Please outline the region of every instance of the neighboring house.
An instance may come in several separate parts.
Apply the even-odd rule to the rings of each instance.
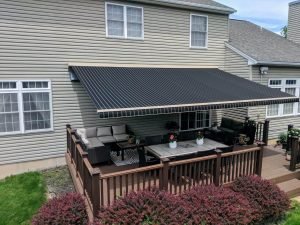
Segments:
[[[300,44],[300,0],[292,2],[289,5],[289,12],[288,25],[288,29],[287,38],[299,44]]]
[[[73,127],[83,127],[120,124],[126,124],[135,132],[142,136],[166,132],[165,125],[166,121],[177,121],[183,129],[197,129],[206,127],[219,120],[223,110],[212,110],[210,105],[207,110],[187,113],[193,107],[202,108],[197,105],[181,105],[170,114],[138,117],[100,119],[91,99],[80,83],[71,81],[74,77],[69,73],[70,65],[80,66],[95,65],[129,67],[219,68],[255,81],[266,78],[259,75],[260,60],[266,60],[249,53],[244,49],[240,49],[228,36],[229,15],[236,10],[210,0],[122,0],[118,1],[112,0],[0,0],[0,64],[0,139],[1,143],[0,158],[0,177],[10,174],[32,169],[46,168],[66,163],[63,158],[66,148],[66,138],[65,125],[71,123]],[[257,92],[241,102],[228,100],[224,107],[241,105],[246,106],[257,101],[260,105],[272,102],[295,101],[291,96],[269,90],[265,92],[269,98],[262,100]],[[299,73],[297,68],[270,68],[267,76],[274,72],[277,79],[294,78]],[[289,52],[282,49],[278,54],[269,48],[268,56],[283,55],[289,57]],[[259,85],[234,77],[246,85],[251,93],[251,86],[259,87]],[[284,129],[291,120],[274,119]],[[240,118],[249,114],[254,117],[258,114],[251,110],[245,110],[246,114],[241,114]],[[219,78],[220,72],[215,70],[210,73]],[[252,46],[259,52],[265,46]],[[264,108],[261,108],[260,119],[264,118]],[[296,53],[289,58],[300,59]],[[172,99],[172,96],[166,96],[163,100]],[[219,101],[218,109],[224,103]],[[279,131],[271,134],[275,137]],[[271,83],[275,85],[280,81]],[[249,68],[248,61],[252,64]],[[297,95],[300,89],[296,89]]]
[[[80,84],[71,82],[68,69],[68,64],[91,63],[110,65],[150,65],[216,68],[223,67],[225,50],[224,42],[228,41],[228,18],[233,9],[209,0],[191,0],[169,1],[162,0],[150,1],[143,0],[135,1],[93,0],[28,0],[24,1],[14,0],[0,0],[0,64],[0,95],[3,102],[0,120],[0,139],[1,143],[0,158],[0,170],[2,174],[8,174],[29,169],[40,168],[64,164],[64,154],[66,147],[65,124],[70,123],[76,127],[87,127],[93,125],[126,123],[134,130],[138,130],[140,135],[146,135],[152,133],[165,131],[165,122],[171,120],[178,120],[178,114],[135,118],[108,120],[100,120],[92,102]],[[195,29],[191,31],[191,23],[196,24]]]
[[[226,71],[245,78],[291,94],[299,97],[300,91],[300,45],[299,45],[272,32],[247,21],[234,20],[230,20],[229,27],[229,42],[226,43],[225,68]],[[233,110],[227,110],[224,114],[234,116],[238,119],[243,119],[242,115],[251,117],[256,120],[263,120],[267,118],[270,120],[270,128],[269,139],[276,139],[280,133],[286,131],[288,124],[293,124],[297,127],[300,127],[300,107],[297,102],[278,105],[271,105],[267,107],[253,107],[241,109],[239,111]]]

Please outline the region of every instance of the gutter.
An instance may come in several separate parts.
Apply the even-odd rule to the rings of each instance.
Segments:
[[[225,42],[225,46],[227,47],[244,58],[248,60],[248,64],[249,66],[258,65],[258,66],[261,65],[279,67],[300,67],[300,62],[278,62],[262,61],[258,61],[245,53],[241,51],[227,42]],[[300,3],[300,0],[299,1]]]
[[[232,8],[228,7],[225,8],[216,6],[212,6],[204,4],[199,3],[185,2],[178,0],[129,0],[129,1],[146,3],[150,4],[163,5],[163,6],[176,7],[188,9],[200,10],[217,13],[224,14],[228,15],[236,12],[236,10]]]

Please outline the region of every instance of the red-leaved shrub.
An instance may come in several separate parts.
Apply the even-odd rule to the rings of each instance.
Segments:
[[[189,212],[189,220],[186,224],[224,225],[243,225],[250,224],[254,220],[257,215],[257,211],[252,208],[248,200],[242,195],[234,192],[228,188],[220,187],[216,187],[212,185],[207,186],[198,186],[184,193],[181,197],[185,202]]]
[[[60,197],[54,198],[50,200],[42,206],[38,213],[32,220],[32,225],[84,225],[88,224],[88,219],[83,198],[79,194],[73,193],[68,193]]]
[[[112,206],[102,209],[99,214],[99,224],[112,224],[117,225],[121,224],[126,225],[139,225],[144,223],[147,224],[172,225],[185,224],[185,222],[187,217],[185,209],[183,207],[184,203],[177,197],[164,191],[160,191],[155,189],[149,191],[133,192],[123,198],[116,200]]]
[[[286,212],[289,208],[290,202],[286,194],[282,191],[275,185],[270,182],[271,181],[264,180],[257,176],[250,176],[248,177],[243,177],[239,178],[233,183],[232,190],[236,192],[236,193],[240,193],[244,195],[249,201],[253,208],[257,209],[259,212],[259,216],[258,221],[270,218],[271,217],[274,219],[278,218]]]

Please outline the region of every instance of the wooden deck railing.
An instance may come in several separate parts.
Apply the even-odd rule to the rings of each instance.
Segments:
[[[258,143],[260,142],[265,144],[263,145],[268,145],[269,133],[269,125],[270,121],[268,120],[263,121],[265,122],[257,122],[256,125],[255,139]]]
[[[169,192],[175,194],[179,194],[190,189],[196,185],[201,185],[214,184],[218,186],[233,182],[237,178],[242,176],[255,174],[261,175],[263,152],[263,146],[253,148],[224,154],[218,149],[215,155],[171,162],[167,159],[162,160],[160,164],[108,174],[101,174],[99,169],[92,167],[87,158],[87,153],[83,151],[80,143],[71,127],[67,125],[67,159],[69,162],[70,171],[73,170],[78,181],[87,200],[90,210],[96,215],[100,207],[111,205],[114,200],[127,194],[132,191],[146,190],[155,187]]]

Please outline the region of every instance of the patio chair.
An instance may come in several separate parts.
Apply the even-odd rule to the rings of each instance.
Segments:
[[[178,137],[178,140],[181,141],[185,141],[192,140],[196,139],[196,135],[195,131],[188,131],[184,132],[181,132]]]
[[[207,156],[214,155],[216,154],[215,149],[211,149],[213,150],[201,151],[197,152],[197,157],[203,157]]]
[[[210,168],[206,167],[205,167],[203,172],[202,170],[200,176],[201,178],[205,177],[207,181],[212,175],[214,171],[209,167]],[[214,155],[216,154],[215,149],[210,149],[212,150],[202,151],[197,152],[197,157],[204,157]]]
[[[138,148],[137,151],[138,151],[139,159],[139,167],[142,167],[156,164],[160,163],[160,159],[156,158],[154,155],[147,153],[146,152],[144,148]]]
[[[158,135],[154,136],[149,136],[145,137],[145,144],[148,145],[155,145],[162,144],[162,135]]]
[[[223,158],[221,171],[224,171],[223,174],[228,174],[230,172],[229,167],[230,169],[230,164],[234,164],[233,163],[232,157],[225,157],[227,158]],[[217,149],[222,151],[222,154],[227,153],[233,152],[234,146],[230,146],[226,147],[219,148]]]

